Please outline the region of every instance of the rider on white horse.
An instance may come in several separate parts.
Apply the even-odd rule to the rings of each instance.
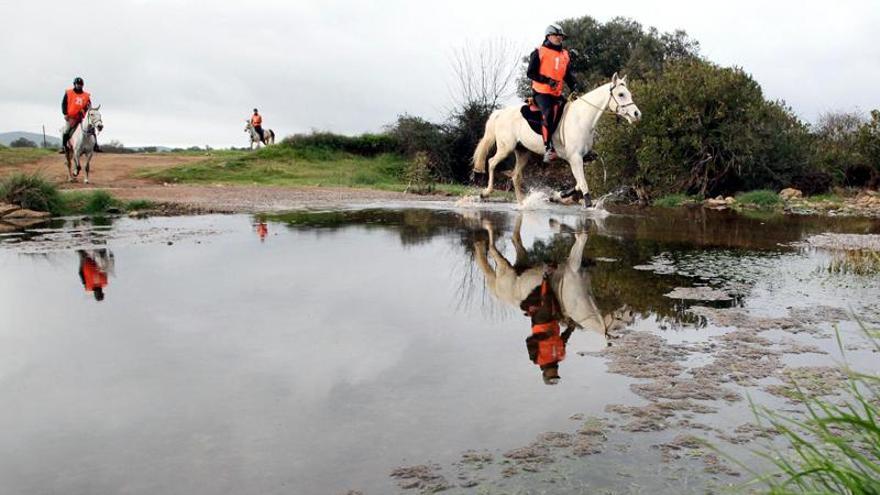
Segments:
[[[61,105],[62,112],[65,118],[65,123],[62,133],[62,148],[60,153],[65,154],[68,141],[73,132],[83,119],[86,113],[91,106],[91,102],[90,93],[83,90],[84,82],[81,77],[76,77],[73,81],[73,87],[66,90]],[[94,150],[99,151],[96,140]]]
[[[258,134],[261,142],[265,142],[264,132],[262,128],[262,117],[259,113],[257,108],[254,108],[253,112],[254,112],[251,118],[250,122],[254,129]]]
[[[541,110],[542,120],[542,133],[545,149],[543,161],[547,164],[558,157],[553,144],[552,137],[560,120],[563,88],[563,80],[573,92],[579,91],[579,86],[570,69],[570,52],[561,46],[566,35],[562,27],[557,24],[550,24],[545,31],[545,39],[542,45],[531,53],[527,70],[527,77],[532,80],[533,96],[536,103]]]

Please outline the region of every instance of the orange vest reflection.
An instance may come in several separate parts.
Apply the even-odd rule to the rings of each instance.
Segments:
[[[108,284],[108,279],[107,272],[99,264],[95,257],[101,257],[105,263],[109,260],[105,250],[100,250],[93,254],[88,253],[84,250],[79,250],[78,253],[80,257],[79,274],[82,283],[86,292],[93,293],[95,300],[101,302],[104,298],[104,289]]]
[[[559,363],[565,359],[565,351],[567,343],[573,331],[573,327],[568,328],[564,332],[560,332],[559,320],[562,316],[558,300],[550,285],[550,273],[546,273],[541,284],[522,302],[521,307],[531,319],[532,327],[532,334],[526,340],[526,346],[531,361],[541,369],[544,382],[549,385],[555,385],[560,379],[558,371]]]
[[[268,225],[264,222],[259,222],[256,226],[256,231],[259,237],[261,242],[264,242],[268,234]]]

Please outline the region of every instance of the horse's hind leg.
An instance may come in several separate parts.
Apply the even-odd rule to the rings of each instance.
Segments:
[[[513,147],[506,143],[502,143],[501,141],[496,141],[497,151],[488,162],[488,184],[485,190],[479,195],[482,197],[487,197],[494,191],[494,171],[496,166],[509,155],[513,148]]]
[[[516,161],[512,179],[517,202],[522,205],[524,199],[522,189],[522,173],[525,166],[527,165],[528,161],[529,152],[524,149],[517,148],[515,151]]]

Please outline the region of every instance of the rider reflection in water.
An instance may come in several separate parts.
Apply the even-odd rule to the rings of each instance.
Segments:
[[[267,223],[263,221],[259,221],[255,227],[257,233],[261,242],[264,242],[268,234],[268,228]]]
[[[79,273],[80,278],[86,292],[92,292],[96,301],[104,301],[104,289],[108,283],[108,276],[105,268],[112,260],[112,254],[108,255],[107,249],[100,249],[90,253],[84,250],[78,250],[80,260]]]
[[[555,265],[549,265],[544,273],[541,285],[535,288],[521,304],[521,309],[531,318],[532,334],[525,340],[530,360],[540,367],[545,384],[556,385],[560,379],[558,371],[559,363],[565,359],[565,349],[568,341],[574,329],[573,325],[568,327],[564,332],[560,333],[560,319],[563,317],[558,299],[551,286],[550,281],[552,274],[555,270]]]

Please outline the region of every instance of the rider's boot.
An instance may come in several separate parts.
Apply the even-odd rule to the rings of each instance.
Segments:
[[[66,154],[68,138],[68,134],[64,133],[62,136],[62,141],[61,148],[58,153],[61,154]]]

